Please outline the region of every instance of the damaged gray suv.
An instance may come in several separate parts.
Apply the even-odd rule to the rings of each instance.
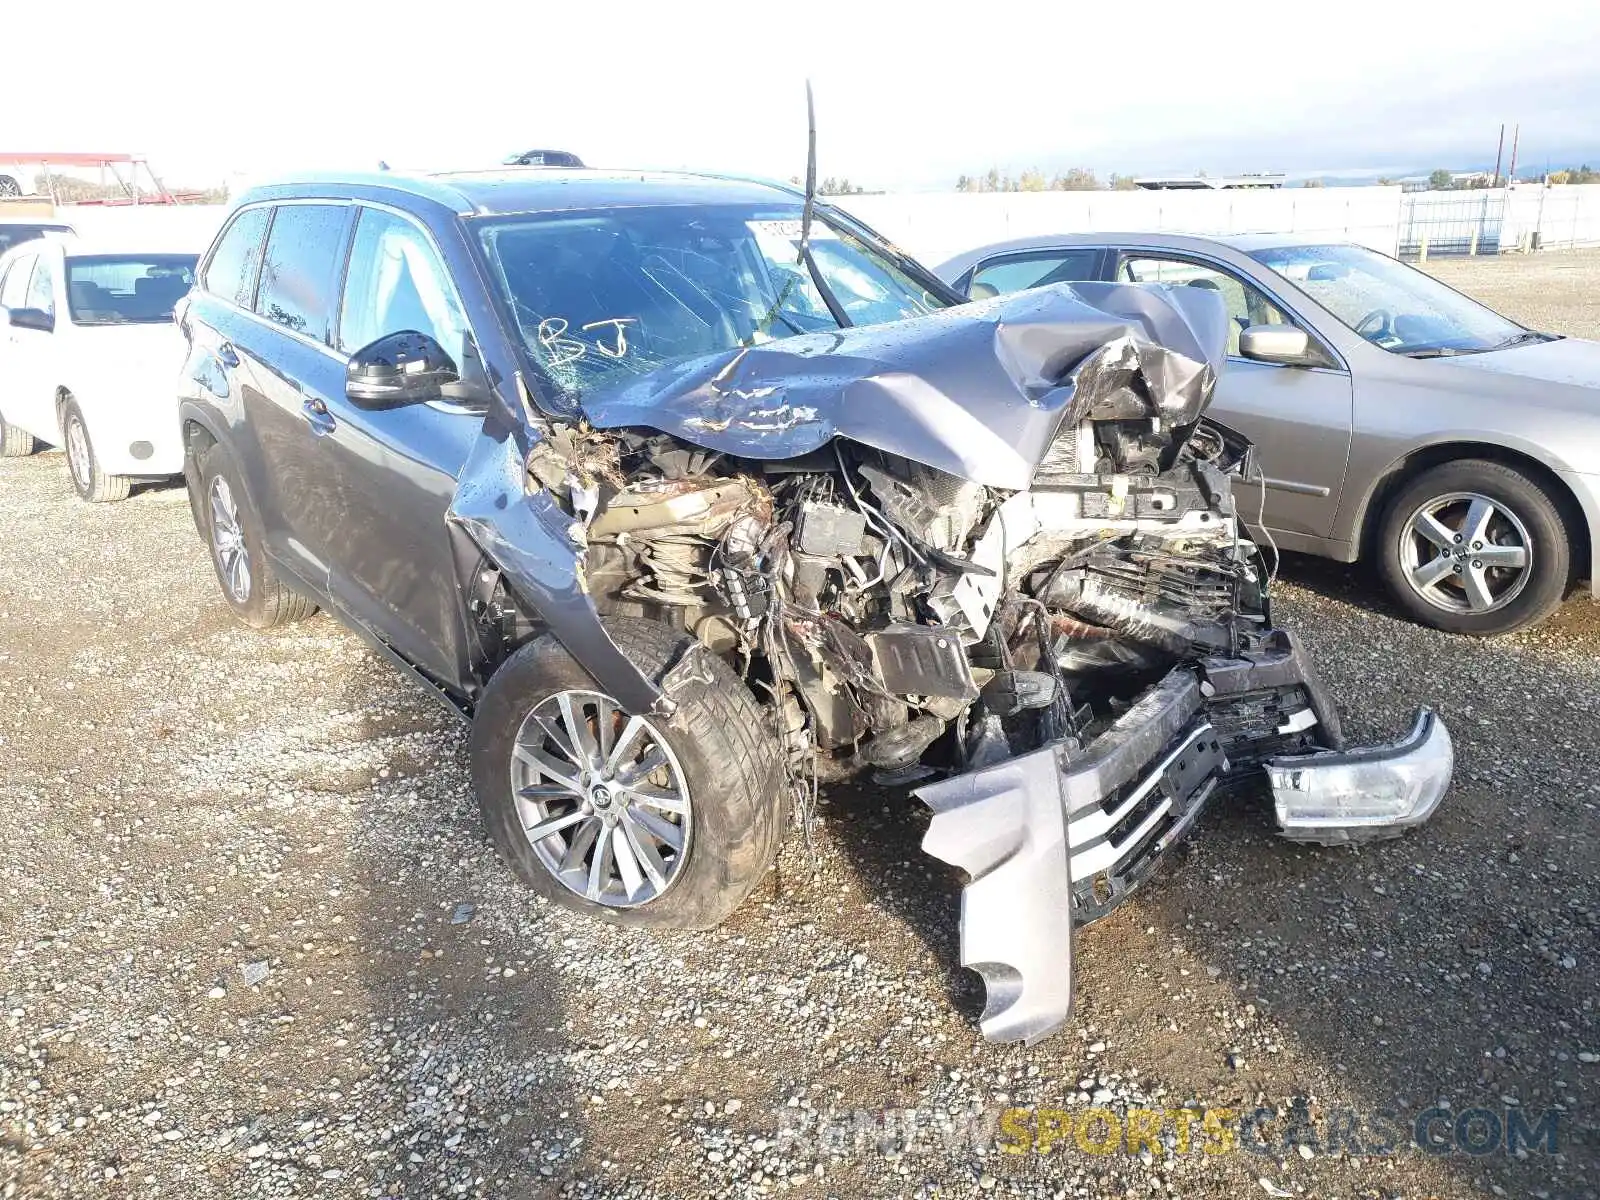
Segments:
[[[181,383],[190,499],[228,605],[263,629],[328,608],[471,727],[471,770],[489,834],[516,874],[549,899],[635,926],[703,929],[730,915],[771,865],[795,804],[806,805],[817,782],[857,777],[914,788],[934,812],[924,848],[971,874],[962,903],[962,961],[985,977],[988,1037],[1038,1040],[1069,1018],[1073,930],[1119,904],[1232,781],[1264,777],[1285,836],[1327,844],[1388,835],[1426,819],[1449,785],[1449,734],[1429,711],[1393,746],[1345,749],[1336,714],[1294,638],[1271,623],[1268,570],[1237,519],[1229,486],[1256,470],[1248,443],[1204,417],[1224,357],[1227,315],[1214,295],[1161,285],[1075,284],[970,305],[850,217],[780,187],[724,179],[552,169],[409,179],[390,174],[275,185],[246,194],[211,248],[179,320],[190,345]]]

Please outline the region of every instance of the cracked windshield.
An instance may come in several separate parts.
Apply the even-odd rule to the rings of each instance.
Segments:
[[[802,213],[798,204],[791,209],[673,206],[612,210],[605,213],[516,219],[486,224],[481,234],[496,281],[511,309],[527,347],[569,401],[619,377],[639,374],[671,363],[805,333],[890,321],[925,313],[946,304],[880,250],[815,213],[805,256],[801,251]]]

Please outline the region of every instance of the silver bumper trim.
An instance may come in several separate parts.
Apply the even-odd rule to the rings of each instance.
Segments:
[[[924,851],[967,872],[972,879],[962,892],[961,963],[983,976],[987,1000],[980,1024],[986,1039],[1037,1043],[1070,1018],[1072,992],[1073,884],[1078,867],[1097,872],[1134,853],[1171,811],[1176,798],[1165,792],[1153,807],[1159,811],[1113,842],[1109,835],[1138,809],[1180,763],[1191,770],[1204,752],[1219,771],[1226,768],[1214,735],[1203,722],[1184,736],[1203,706],[1194,672],[1177,669],[1147,691],[1110,728],[1081,751],[1064,742],[916,789],[935,814],[923,842]],[[1108,817],[1101,802],[1129,784],[1135,785]],[[1172,827],[1186,826],[1198,808],[1194,804]]]

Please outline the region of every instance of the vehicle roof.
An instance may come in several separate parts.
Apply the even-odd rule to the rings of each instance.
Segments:
[[[440,204],[462,215],[492,215],[631,206],[686,204],[756,204],[799,199],[800,193],[786,184],[704,174],[538,166],[502,167],[427,175],[411,175],[395,172],[312,175],[286,179],[252,189],[240,201],[368,195],[410,196]]]
[[[72,226],[53,217],[41,217],[22,215],[15,216],[0,216],[0,226],[30,226],[53,230],[71,231]]]
[[[1107,232],[1038,235],[994,243],[969,250],[948,260],[935,271],[947,281],[962,274],[979,260],[1001,253],[1059,246],[1104,246],[1125,245],[1185,250],[1201,253],[1224,247],[1243,253],[1290,246],[1349,244],[1346,238],[1335,236],[1287,233],[1271,234],[1236,234],[1211,236],[1158,232]]]

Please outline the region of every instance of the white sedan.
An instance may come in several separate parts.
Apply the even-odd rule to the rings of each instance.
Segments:
[[[70,237],[49,237],[20,244],[0,258],[0,457],[32,454],[41,443],[64,447],[73,484],[85,501],[104,502],[126,498],[133,482],[181,474],[183,454],[173,377],[183,361],[184,342],[173,322],[173,308],[191,286],[198,254],[103,248]]]

